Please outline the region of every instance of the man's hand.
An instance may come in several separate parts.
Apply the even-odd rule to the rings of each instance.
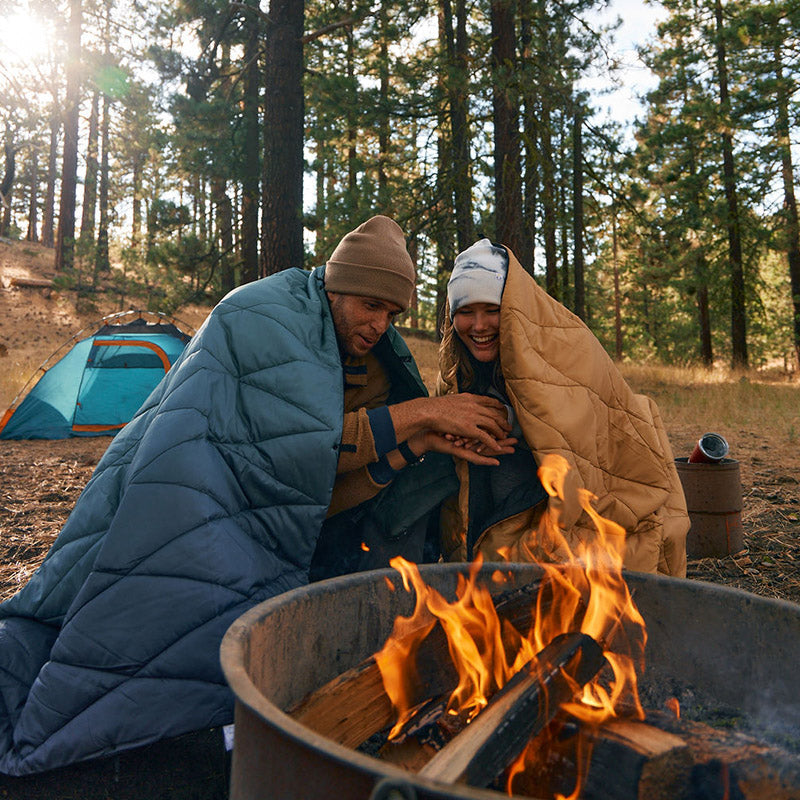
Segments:
[[[498,440],[505,440],[510,429],[505,406],[494,398],[465,393],[429,398],[420,398],[388,406],[395,430],[397,441],[404,441],[423,431],[445,435],[466,440],[478,440],[493,453],[500,454],[497,444]],[[452,447],[454,442],[448,442]]]

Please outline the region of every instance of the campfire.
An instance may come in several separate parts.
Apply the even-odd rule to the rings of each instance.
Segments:
[[[800,654],[800,608],[704,584],[621,572],[624,531],[596,514],[589,493],[575,491],[564,463],[547,461],[540,474],[552,501],[541,525],[526,544],[530,552],[553,561],[537,564],[416,565],[397,559],[392,570],[349,576],[291,592],[252,611],[233,626],[223,645],[222,661],[238,699],[231,800],[256,798],[266,785],[283,797],[327,797],[332,784],[342,798],[368,797],[381,778],[413,787],[417,798],[483,797],[580,798],[692,798],[786,799],[800,797],[800,766],[795,739],[800,717],[793,662]],[[557,525],[561,510],[577,501],[598,530],[572,552]],[[707,708],[707,719],[682,715],[684,699],[690,711]],[[769,720],[765,729],[743,721],[746,716]],[[722,717],[725,728],[709,725]]]
[[[592,747],[584,734],[615,718],[644,719],[637,689],[637,664],[641,667],[646,638],[644,624],[622,576],[625,530],[598,515],[592,506],[593,495],[569,483],[568,463],[559,456],[548,456],[540,469],[540,479],[553,501],[524,545],[530,554],[543,553],[562,561],[559,565],[543,563],[544,574],[534,601],[524,598],[521,630],[510,621],[501,602],[499,611],[488,589],[476,583],[481,559],[472,564],[468,578],[459,582],[456,601],[449,603],[423,581],[416,566],[398,558],[391,563],[400,572],[406,591],[414,590],[417,604],[411,617],[396,619],[392,635],[375,659],[397,719],[388,736],[388,741],[403,741],[411,732],[430,728],[435,714],[438,736],[465,725],[420,771],[424,776],[488,786],[507,768],[509,792],[515,775],[538,772],[553,759],[550,745],[556,741],[550,724],[559,712],[580,723],[579,760],[585,761]],[[572,551],[558,526],[562,507],[577,502],[593,521],[598,533]],[[427,681],[421,681],[417,661],[433,658],[420,649],[435,632],[445,639],[449,663],[440,664],[433,685],[453,684],[439,697],[431,698],[430,664]],[[505,576],[498,570],[493,580],[502,585]],[[530,607],[530,620],[523,617],[526,604]]]

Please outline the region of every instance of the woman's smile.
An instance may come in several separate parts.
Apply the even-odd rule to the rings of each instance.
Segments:
[[[484,303],[475,303],[462,306],[453,315],[453,325],[458,336],[475,359],[482,362],[490,362],[496,360],[499,356],[500,306]]]

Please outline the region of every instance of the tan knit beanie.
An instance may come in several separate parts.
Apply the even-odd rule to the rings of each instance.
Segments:
[[[343,237],[327,262],[324,277],[325,289],[332,292],[378,298],[397,304],[404,310],[409,308],[416,280],[413,262],[407,250],[402,229],[395,221],[385,216],[379,215],[371,218]]]

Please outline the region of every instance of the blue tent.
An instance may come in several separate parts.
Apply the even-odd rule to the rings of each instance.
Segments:
[[[174,320],[154,312],[131,311],[104,317],[95,333],[83,339],[85,329],[64,344],[40,367],[0,420],[0,439],[65,438],[72,436],[113,435],[129,421],[182,352],[190,337],[177,327]],[[57,356],[71,344],[70,348],[61,358]],[[145,316],[157,319],[151,323]],[[38,373],[44,373],[34,382]]]

